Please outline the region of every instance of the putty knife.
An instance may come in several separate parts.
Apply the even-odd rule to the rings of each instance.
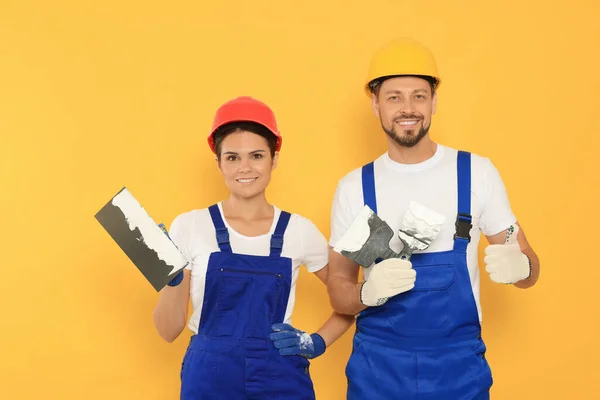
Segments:
[[[97,220],[153,287],[158,292],[187,265],[187,261],[176,246],[165,233],[166,228],[157,225],[146,211],[125,186],[94,216]]]
[[[389,243],[394,234],[390,226],[378,216],[366,204],[345,233],[335,245],[334,250],[364,267],[370,267],[377,259],[400,258],[409,260],[413,252],[425,250],[437,236],[445,220],[444,216],[414,201],[409,203],[409,208],[403,219],[398,236],[404,246],[399,253],[394,252],[390,247]]]
[[[390,226],[378,217],[369,206],[365,205],[359,214],[352,223],[349,228],[335,245],[334,250],[364,267],[368,268],[378,259],[398,258],[400,256],[390,248],[389,243],[394,234]]]
[[[402,250],[400,253],[400,258],[410,260],[411,256],[414,251],[422,251],[428,248],[439,233],[442,226],[446,219],[444,216],[412,200],[409,204],[409,209],[405,215],[398,234],[403,246]]]
[[[402,227],[397,235],[403,244],[402,252],[396,253],[390,248],[389,243],[393,235],[391,227],[377,216],[366,204],[343,236],[336,244],[334,250],[364,267],[369,267],[378,259],[401,258],[409,261],[414,251],[422,251],[429,247],[432,242],[437,236],[445,220],[444,216],[412,200],[402,222]],[[381,298],[381,304],[385,303],[388,298]]]

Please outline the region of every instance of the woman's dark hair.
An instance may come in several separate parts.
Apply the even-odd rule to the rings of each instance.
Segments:
[[[221,159],[221,148],[223,140],[230,134],[243,131],[248,131],[263,137],[267,140],[272,159],[274,157],[277,143],[277,137],[267,128],[263,125],[254,122],[244,121],[240,122],[233,122],[222,126],[216,130],[213,136],[214,138],[215,149],[219,162]]]

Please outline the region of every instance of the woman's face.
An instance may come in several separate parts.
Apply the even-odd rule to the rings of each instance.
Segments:
[[[276,153],[274,158],[272,158],[267,140],[261,136],[251,132],[245,131],[240,131],[228,135],[221,143],[221,158],[218,162],[218,167],[225,180],[226,185],[234,196],[247,199],[263,194],[270,181],[271,173],[277,164],[278,154]]]

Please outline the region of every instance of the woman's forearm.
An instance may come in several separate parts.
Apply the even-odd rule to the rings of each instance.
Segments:
[[[344,334],[355,322],[355,317],[350,315],[346,315],[340,314],[333,312],[330,317],[317,332],[324,340],[328,348],[332,344]]]
[[[187,321],[189,296],[190,276],[190,272],[185,269],[183,281],[177,286],[172,287],[167,285],[161,290],[158,303],[155,308],[153,317],[155,326],[160,336],[169,343],[174,341],[181,333],[184,329]]]

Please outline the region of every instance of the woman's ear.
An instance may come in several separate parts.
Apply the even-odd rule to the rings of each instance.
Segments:
[[[279,152],[275,152],[273,157],[272,170],[273,170],[277,167],[279,155]]]
[[[219,157],[217,156],[215,156],[214,159],[216,163],[218,171],[222,173],[221,167],[220,164]]]

